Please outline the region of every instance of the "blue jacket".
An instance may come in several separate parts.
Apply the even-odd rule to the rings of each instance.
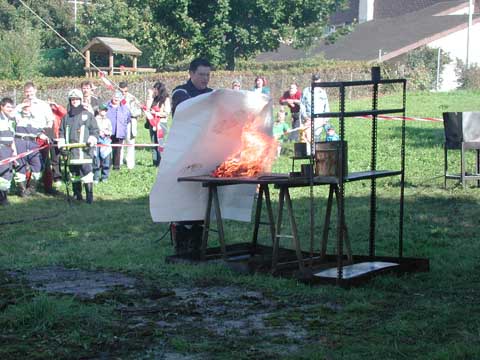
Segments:
[[[127,127],[131,120],[131,114],[127,106],[120,104],[116,107],[112,106],[111,102],[108,103],[108,108],[106,116],[109,118],[112,124],[112,135],[119,139],[125,139],[127,136]]]

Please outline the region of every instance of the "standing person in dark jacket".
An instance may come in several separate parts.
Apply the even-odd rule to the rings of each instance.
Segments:
[[[71,144],[83,144],[86,146],[73,148],[65,151],[70,151],[70,155],[68,164],[72,177],[72,184],[74,195],[77,200],[83,200],[82,193],[82,183],[84,184],[86,195],[86,202],[90,204],[93,202],[93,166],[92,147],[96,145],[99,133],[97,123],[92,113],[82,106],[82,92],[78,89],[74,89],[69,92],[68,97],[69,101],[67,114],[63,117],[59,132],[59,137],[58,144],[61,149],[66,145]]]
[[[193,97],[213,91],[213,89],[207,87],[210,79],[211,65],[206,59],[198,58],[190,62],[189,73],[190,79],[186,83],[175,88],[172,93],[172,114],[174,115],[176,108],[180,103]]]
[[[40,146],[39,141],[47,143],[48,139],[46,132],[47,129],[43,118],[38,116],[36,118],[32,113],[32,105],[30,100],[26,99],[26,101],[16,107],[21,110],[16,114],[15,139],[15,146],[18,154],[30,151],[34,152],[18,160],[16,168],[15,181],[19,196],[35,195],[38,181],[42,178],[42,156],[39,150]],[[28,188],[27,187],[27,175],[30,170],[30,178]]]
[[[191,98],[213,91],[208,85],[210,79],[211,65],[206,59],[198,58],[190,62],[189,73],[190,79],[184,84],[176,87],[172,93],[172,114],[174,115],[176,109],[179,104]],[[202,227],[203,221],[182,221],[171,225],[172,231],[172,236],[175,243],[175,250],[177,254],[191,253],[192,255],[196,255],[200,249],[202,237]]]

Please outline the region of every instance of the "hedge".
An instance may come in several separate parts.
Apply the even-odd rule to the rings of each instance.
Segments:
[[[370,69],[372,65],[365,62],[315,61],[305,62],[283,62],[283,69],[280,63],[271,63],[261,66],[253,66],[256,70],[222,71],[213,71],[210,83],[211,88],[230,88],[233,79],[239,79],[242,84],[242,89],[250,90],[253,86],[255,77],[260,75],[265,77],[274,99],[278,99],[284,91],[288,90],[290,84],[294,82],[298,84],[300,89],[309,85],[312,73],[319,73],[323,81],[339,81],[362,80],[370,79]],[[146,89],[152,86],[155,81],[163,81],[170,91],[176,86],[188,80],[188,71],[176,71],[141,75],[119,76],[109,77],[117,84],[121,81],[129,81],[129,90],[141,100],[146,98]],[[44,78],[33,79],[38,89],[38,97],[45,99],[50,98],[61,104],[66,104],[66,95],[70,89],[77,87],[87,78],[82,77]],[[0,81],[0,95],[12,97],[18,102],[22,101],[23,91],[23,82],[17,81]],[[106,101],[111,97],[111,91],[106,88],[100,78],[93,78],[92,81],[97,88],[96,93],[100,98]],[[351,98],[370,96],[371,89],[367,87],[349,89],[347,95]],[[388,64],[382,64],[382,71],[385,78],[399,77],[395,69],[390,68]],[[416,77],[415,72],[409,73],[409,77]],[[395,91],[394,89],[384,88],[385,91]],[[335,92],[328,95],[335,98]]]

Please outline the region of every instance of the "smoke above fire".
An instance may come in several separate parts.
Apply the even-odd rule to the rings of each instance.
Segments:
[[[261,127],[257,126],[255,119],[245,124],[242,131],[241,140],[242,147],[241,150],[229,157],[213,171],[212,176],[217,177],[252,177],[271,170],[272,163],[275,159],[278,144],[276,140],[271,136],[262,131]]]

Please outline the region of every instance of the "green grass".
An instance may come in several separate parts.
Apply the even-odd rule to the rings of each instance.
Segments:
[[[147,198],[156,176],[149,150],[137,150],[137,168],[112,173],[108,183],[95,186],[95,204],[69,204],[61,197],[10,198],[12,206],[0,210],[0,359],[34,358],[92,358],[112,355],[116,358],[160,358],[165,351],[224,359],[282,358],[287,359],[469,359],[480,358],[480,245],[478,241],[480,210],[480,191],[471,182],[465,190],[451,181],[443,190],[443,128],[441,123],[406,122],[407,145],[405,207],[405,256],[430,258],[431,272],[405,275],[401,277],[384,276],[376,278],[361,287],[348,290],[331,286],[306,286],[295,281],[260,275],[251,276],[235,273],[220,264],[207,264],[199,266],[165,264],[164,257],[173,253],[168,236],[159,240],[167,229],[167,225],[151,223]],[[130,295],[122,294],[108,295],[105,301],[87,301],[65,296],[45,295],[3,276],[2,271],[24,270],[51,265],[84,269],[121,271],[142,280],[148,288],[195,287],[229,285],[262,292],[277,305],[265,321],[273,327],[300,326],[307,331],[303,340],[282,336],[272,343],[265,342],[263,333],[243,337],[227,336],[220,339],[209,331],[194,331],[186,325],[171,335],[156,326],[153,320],[142,331],[129,328],[116,310],[120,304],[144,302],[142,294]],[[377,181],[378,205],[377,253],[395,255],[397,250],[399,178],[393,177]],[[459,91],[454,93],[415,93],[407,97],[408,116],[440,118],[443,111],[480,110],[480,92]],[[346,186],[346,215],[350,238],[355,253],[368,253],[370,182],[357,182]],[[348,119],[346,123],[350,172],[369,169],[370,120]],[[399,169],[401,122],[379,121],[378,169]],[[309,189],[292,189],[292,195],[300,234],[308,234],[308,199]],[[247,241],[251,236],[251,224],[225,221],[225,231],[229,243]],[[321,220],[325,210],[327,189],[319,186],[315,189],[317,218]],[[286,153],[274,166],[273,171],[289,171],[291,164],[288,155],[291,145],[286,145]],[[399,105],[401,98],[390,96],[381,98],[380,104],[385,107]],[[298,346],[280,356],[273,351],[276,346]],[[351,108],[369,107],[369,99],[350,103]],[[139,142],[148,142],[146,133],[140,125]],[[458,156],[452,153],[450,167],[458,167]],[[179,310],[174,308],[161,316],[176,316]],[[317,221],[317,233],[321,232],[321,221]],[[272,188],[272,200],[279,194]],[[303,244],[306,249],[308,240],[304,235]],[[287,240],[282,246],[292,246]]]

